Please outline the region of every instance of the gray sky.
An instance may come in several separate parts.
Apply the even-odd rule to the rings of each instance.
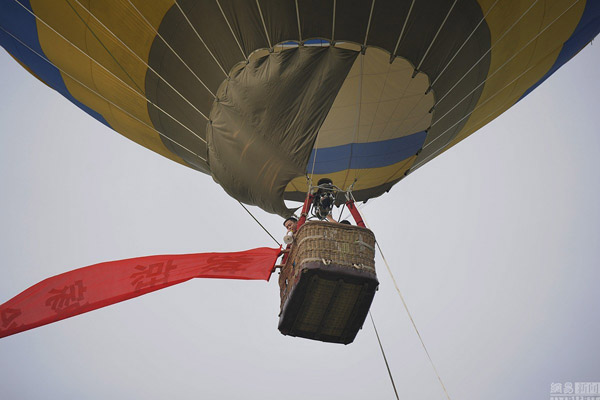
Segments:
[[[362,211],[377,237],[452,399],[549,398],[551,382],[600,381],[600,271],[599,110],[598,105],[600,52],[591,45],[524,100],[470,138],[417,171],[381,198],[371,200]],[[270,283],[198,279],[116,305],[0,340],[0,395],[1,399],[252,398],[271,399],[394,398],[373,329],[368,320],[352,345],[342,346],[282,336],[277,330],[278,292],[276,274]],[[2,274],[0,281],[0,304],[45,277],[99,262],[155,254],[242,250],[275,244],[211,178],[162,158],[106,128],[28,74],[2,50],[0,57],[0,202]],[[372,309],[401,398],[442,400],[444,396],[380,258],[376,259],[381,284]],[[284,233],[280,218],[253,208],[254,212],[279,239]]]

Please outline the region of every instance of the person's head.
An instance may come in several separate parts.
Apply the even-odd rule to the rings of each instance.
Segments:
[[[340,223],[340,224],[351,225],[351,223],[347,220],[342,220]]]
[[[283,224],[289,233],[289,231],[290,231],[294,233],[296,232],[297,226],[298,219],[292,216],[286,219]]]

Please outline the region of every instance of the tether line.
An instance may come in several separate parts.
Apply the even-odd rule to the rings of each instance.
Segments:
[[[447,399],[451,400],[447,390],[434,363],[432,359],[421,335],[411,314],[404,298],[395,279],[395,278],[377,240],[375,243],[378,250],[382,258],[396,290],[400,298],[404,308],[416,333],[428,359],[440,384],[442,388]],[[369,227],[363,214],[363,220],[368,227]]]
[[[275,238],[258,220],[244,205],[245,204],[241,203],[238,199],[238,202],[244,209],[259,225],[277,244],[277,245],[281,246],[281,242],[280,244]]]
[[[399,400],[399,396],[396,387],[389,365],[387,358],[378,333],[374,320],[370,311],[369,310],[369,315],[376,335],[381,352],[386,366],[391,383],[397,400]]]
[[[446,388],[432,359],[426,346],[410,312],[403,296],[392,273],[392,272],[378,242],[375,243],[383,260],[397,292],[401,300],[405,310],[415,331],[431,365],[442,388],[448,400],[451,400]],[[364,221],[364,215],[363,218]]]

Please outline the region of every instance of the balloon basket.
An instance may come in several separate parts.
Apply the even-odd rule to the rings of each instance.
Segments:
[[[348,344],[352,342],[363,325],[378,286],[374,263],[374,253],[375,237],[371,231],[362,227],[324,222],[311,221],[302,225],[296,235],[279,279],[281,299],[281,307],[279,329],[282,334],[329,342]]]

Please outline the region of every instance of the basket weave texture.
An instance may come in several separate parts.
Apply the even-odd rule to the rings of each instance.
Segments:
[[[319,261],[326,265],[332,264],[362,271],[375,275],[374,249],[375,243],[375,236],[370,230],[362,227],[319,221],[310,221],[301,226],[294,238],[290,253],[280,275],[279,279],[282,309],[291,290],[298,281],[304,264],[308,262]]]

